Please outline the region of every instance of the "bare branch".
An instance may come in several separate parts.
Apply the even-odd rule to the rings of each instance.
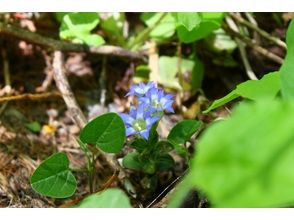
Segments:
[[[256,42],[249,38],[235,31],[228,27],[228,25],[224,24],[223,24],[222,28],[230,35],[234,37],[236,37],[255,50],[259,53],[277,63],[282,64],[284,60],[280,57],[257,44]]]
[[[11,24],[5,24],[4,22],[0,22],[0,35],[7,35],[15,37],[26,41],[35,44],[52,49],[53,50],[57,50],[65,52],[87,52],[104,55],[109,55],[121,57],[129,57],[127,58],[142,60],[146,63],[146,58],[143,53],[135,52],[126,50],[120,47],[115,46],[105,45],[97,47],[93,46],[89,46],[85,44],[76,44],[68,42],[53,39],[53,38],[43,36],[36,33],[31,32]]]

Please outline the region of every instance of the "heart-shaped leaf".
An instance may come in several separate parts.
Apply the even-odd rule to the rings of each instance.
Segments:
[[[42,162],[32,175],[31,180],[31,185],[34,190],[39,193],[43,195],[55,198],[66,198],[72,196],[76,189],[76,182],[75,178],[71,172],[69,168],[69,161],[65,153],[61,152],[53,155]]]
[[[123,121],[120,116],[115,113],[107,113],[94,119],[87,124],[82,130],[80,134],[80,140],[84,143],[95,145],[95,146],[100,148],[104,151],[108,153],[118,153],[122,149],[125,139],[125,126]]]

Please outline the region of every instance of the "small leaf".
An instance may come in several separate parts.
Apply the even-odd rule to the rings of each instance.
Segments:
[[[139,152],[141,152],[148,147],[148,143],[145,139],[139,138],[137,139],[135,139],[130,145],[130,147],[135,149]]]
[[[85,143],[94,145],[100,148],[104,151],[108,153],[118,153],[122,148],[124,144],[125,138],[125,126],[120,116],[115,113],[107,113],[94,119],[87,124],[82,130],[80,136],[80,140]]]
[[[174,57],[162,56],[159,59],[159,83],[167,87],[182,90],[182,86],[179,82],[179,78],[177,77],[178,69],[178,57]],[[189,83],[190,88],[186,89],[187,90],[191,89],[194,90],[198,89],[201,85],[204,69],[203,70],[203,65],[200,60],[196,57],[193,58],[195,59],[186,59],[182,58],[181,61],[181,72],[184,73],[191,73],[192,77],[191,76],[192,80]]]
[[[167,171],[171,169],[175,166],[175,162],[173,158],[168,154],[164,154],[166,155],[162,155],[156,159],[156,163],[157,171]]]
[[[202,18],[199,13],[195,12],[175,12],[177,13],[172,13],[176,20],[178,26],[182,25],[184,27],[189,31],[193,30],[196,27],[201,23]]]
[[[203,38],[207,36],[215,30],[219,28],[220,28],[222,19],[225,15],[222,13],[217,13],[206,12],[198,14],[201,16],[201,20],[199,24],[193,28],[194,29],[188,30],[185,26],[181,25],[177,27],[177,33],[180,40],[181,41],[185,43],[190,43]]]
[[[194,120],[183,120],[175,125],[170,132],[167,138],[172,144],[184,145],[191,137],[200,127],[202,123],[200,121]]]
[[[29,123],[25,125],[26,127],[27,128],[31,131],[35,133],[36,133],[40,132],[42,128],[39,122],[35,121],[30,123]]]
[[[210,107],[206,110],[205,109],[204,113],[208,113],[208,112],[225,104],[241,96],[241,97],[253,100],[253,101],[257,101],[262,100],[266,98],[270,99],[274,99],[276,96],[281,87],[279,78],[280,76],[279,72],[273,72],[263,76],[262,79],[258,80],[249,80],[238,85],[237,88],[230,93],[224,97],[220,99],[214,101]]]
[[[72,196],[76,189],[76,182],[75,178],[69,169],[69,161],[65,153],[61,152],[62,153],[57,153],[51,156],[41,163],[37,169],[36,169],[31,178],[31,185],[34,190],[42,195],[51,197],[56,198],[66,198]]]
[[[91,35],[80,36],[86,44],[95,46],[99,46],[105,43],[104,39],[100,36],[95,34],[91,34]]]
[[[85,43],[89,45],[98,46],[99,46],[104,43],[104,39],[100,36],[95,34],[91,34],[91,31],[98,25],[99,21],[99,17],[97,13],[93,12],[72,12],[66,14],[62,17],[62,21],[60,29],[60,37],[63,39],[71,40],[75,43]]]
[[[133,152],[128,154],[123,158],[123,166],[129,169],[137,170],[138,171],[142,170],[144,163],[143,165],[139,158],[139,154],[137,152]]]
[[[172,150],[173,150],[174,147],[173,146],[170,142],[166,141],[159,141],[156,146],[156,152],[158,152],[158,154],[164,154],[170,152]]]
[[[292,19],[287,31],[286,41],[287,47],[287,53],[284,61],[279,71],[281,74],[281,91],[283,96],[287,99],[289,99],[294,100],[294,73],[293,75],[294,69],[294,40],[293,42],[294,36],[294,19]]]
[[[151,37],[156,39],[159,40],[165,39],[171,37],[175,32],[175,20],[173,16],[169,13],[167,13],[167,14],[155,28],[151,31],[150,35]],[[142,14],[141,19],[148,27],[151,27],[155,25],[155,24],[163,14],[162,12],[154,13],[156,12],[147,12]]]
[[[120,189],[112,188],[113,189],[108,189],[100,193],[96,193],[89,196],[84,199],[78,204],[74,206],[71,207],[74,208],[132,208],[130,201],[126,194],[121,190]]]

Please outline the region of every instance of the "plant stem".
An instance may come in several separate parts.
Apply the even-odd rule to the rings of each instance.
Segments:
[[[154,24],[153,26],[148,27],[145,29],[139,34],[137,36],[131,43],[128,47],[128,48],[132,50],[136,49],[136,47],[139,43],[140,44],[148,38],[150,33],[151,32],[156,28],[167,14],[167,12],[164,12]]]
[[[94,191],[94,173],[95,169],[94,165],[95,167],[94,161],[95,163],[95,156],[91,151],[91,155],[89,155],[87,156],[88,160],[88,180],[89,188],[91,195]]]

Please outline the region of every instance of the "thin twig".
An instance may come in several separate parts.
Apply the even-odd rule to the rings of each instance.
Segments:
[[[265,31],[261,29],[257,26],[247,21],[240,16],[234,13],[230,13],[231,16],[239,23],[248,27],[249,28],[253,29],[255,31],[265,38],[271,41],[277,45],[285,49],[287,49],[286,43],[281,40],[278,38],[272,36],[268,33]]]
[[[234,37],[236,37],[258,52],[259,53],[271,60],[277,63],[282,64],[284,60],[282,58],[275,54],[260,46],[255,42],[249,38],[235,31],[228,27],[228,25],[224,24],[223,23],[222,27],[228,34]]]
[[[85,44],[76,44],[68,42],[57,40],[34,33],[13,25],[0,22],[0,35],[7,35],[15,37],[26,41],[32,43],[37,44],[41,46],[49,48],[56,51],[71,52],[87,52],[104,55],[109,55],[121,57],[127,57],[133,59],[137,59],[142,60],[146,62],[146,57],[142,53],[130,51],[124,49],[120,47],[108,45],[101,46],[97,47],[93,46],[89,46]]]
[[[38,101],[44,99],[46,99],[50,97],[60,97],[62,96],[60,92],[48,92],[44,93],[28,94],[29,93],[17,95],[11,96],[1,97],[0,99],[0,103],[5,102],[15,101],[24,100]]]
[[[247,54],[245,48],[244,43],[242,42],[237,38],[235,38],[235,40],[239,49],[242,60],[243,63],[248,77],[252,80],[258,80],[258,79],[252,69],[247,57]],[[239,32],[239,30],[237,26],[233,20],[229,17],[226,17],[226,21],[230,28],[235,31],[238,32]]]

